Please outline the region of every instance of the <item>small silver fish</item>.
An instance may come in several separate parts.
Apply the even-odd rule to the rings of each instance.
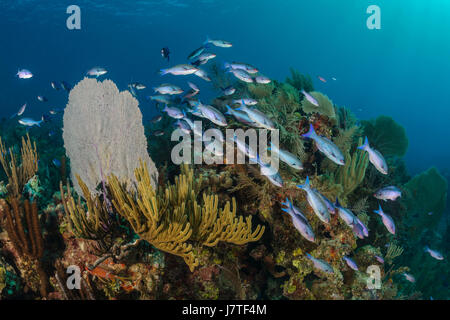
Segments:
[[[244,70],[238,69],[229,69],[228,72],[230,72],[238,79],[247,83],[252,83],[254,82],[252,77],[246,72]]]
[[[227,112],[224,114],[231,115],[238,121],[246,125],[251,126],[257,126],[257,123],[250,119],[246,112],[232,109],[232,108],[227,105],[226,104]]]
[[[210,44],[215,45],[213,46],[227,48],[232,47],[232,43],[228,41],[222,40],[214,40],[207,37],[206,41],[204,42],[204,46],[208,46]]]
[[[385,201],[389,200],[394,201],[398,198],[401,197],[401,190],[394,186],[387,186],[389,187],[385,187],[375,192],[374,197],[380,200],[384,200]]]
[[[233,95],[236,91],[236,90],[233,86],[229,86],[225,88],[221,88],[221,89],[226,96]]]
[[[257,104],[258,102],[257,100],[250,98],[243,98],[239,99],[235,99],[231,102],[234,104],[242,105],[253,106]]]
[[[87,75],[92,76],[98,77],[103,75],[107,73],[107,70],[105,68],[99,67],[95,67],[91,69],[87,72]]]
[[[385,261],[384,260],[381,256],[376,255],[374,256],[379,263],[384,264]]]
[[[18,120],[19,123],[25,126],[27,126],[31,127],[37,125],[35,126],[41,127],[39,126],[43,123],[43,119],[38,121],[34,120],[30,118],[22,118]]]
[[[16,74],[19,79],[29,79],[33,77],[33,75],[29,70],[25,69],[20,69],[22,70],[18,70],[17,74]]]
[[[367,137],[365,137],[365,140],[363,145],[357,148],[368,152],[369,156],[369,161],[375,166],[377,170],[383,174],[387,175],[388,173],[388,168],[387,163],[382,154],[378,151],[370,147]]]
[[[335,163],[339,165],[345,165],[345,157],[336,145],[332,141],[325,137],[317,135],[312,124],[310,124],[310,128],[308,132],[302,135],[302,137],[308,138],[312,139],[315,143],[317,147],[324,155]]]
[[[404,273],[401,274],[405,277],[405,279],[408,281],[412,283],[416,283],[414,282],[416,281],[414,276],[410,274],[404,272]]]
[[[259,70],[253,66],[249,65],[250,64],[235,62],[231,62],[233,63],[224,63],[224,68],[229,70],[239,70],[247,72],[245,73],[253,74],[258,72]]]
[[[302,162],[293,154],[288,151],[277,148],[271,141],[270,146],[271,144],[270,151],[275,153],[279,155],[280,160],[284,162],[293,168],[297,170],[302,170],[303,168]]]
[[[46,97],[42,96],[37,96],[37,99],[41,102],[47,102],[48,100]]]
[[[180,64],[170,68],[162,69],[160,71],[160,75],[172,74],[173,75],[189,75],[197,72],[199,69],[189,64]]]
[[[164,95],[164,94],[173,95],[180,94],[184,91],[179,87],[171,84],[161,84],[160,86],[156,87],[153,88],[154,91]]]
[[[272,121],[272,120],[268,118],[265,114],[260,111],[256,109],[251,109],[244,105],[240,105],[242,106],[234,110],[238,110],[246,112],[250,119],[256,123],[260,127],[270,130],[274,130],[276,129],[275,125]]]
[[[297,187],[303,190],[307,193],[307,200],[309,204],[312,208],[314,212],[321,221],[327,224],[330,222],[330,214],[327,206],[322,197],[319,193],[311,188],[310,182],[309,175],[303,185],[297,185]]]
[[[238,138],[235,133],[233,139],[235,142],[237,147],[240,151],[246,155],[251,159],[257,159],[257,152],[255,152],[246,142],[245,144],[245,140],[238,139]]]
[[[438,260],[442,260],[444,259],[443,255],[439,252],[435,250],[430,249],[428,246],[425,246],[424,251],[430,254],[430,256]]]
[[[186,121],[178,119],[174,124],[176,128],[177,128],[183,131],[184,133],[189,134],[191,133],[191,129],[189,124]]]
[[[165,95],[156,95],[154,96],[148,96],[147,98],[153,101],[154,101],[165,104],[170,104],[172,103],[171,98]]]
[[[227,122],[225,117],[220,111],[213,107],[209,105],[205,105],[198,103],[196,107],[202,113],[202,117],[206,118],[213,122],[215,124],[221,126],[227,126]]]
[[[381,207],[381,205],[379,205],[379,210],[375,210],[373,211],[382,217],[382,219],[383,223],[387,229],[391,234],[395,234],[395,225],[393,219],[388,214],[384,213]]]
[[[255,78],[255,82],[259,84],[269,84],[271,81],[271,79],[267,77],[261,75],[256,77]]]
[[[194,74],[204,80],[210,82],[208,81],[212,81],[211,80],[208,75],[204,70],[199,68]]]
[[[146,88],[147,87],[143,84],[138,82],[134,82],[130,84],[130,85],[138,90],[142,90]]]
[[[202,54],[205,49],[206,49],[205,46],[202,46],[196,49],[192,52],[189,54],[188,59],[193,59],[197,57]]]
[[[323,260],[315,258],[311,255],[308,253],[306,253],[307,258],[312,261],[315,268],[327,273],[334,273],[334,271],[332,267],[326,262]]]
[[[319,103],[318,102],[313,96],[308,93],[303,89],[302,88],[301,92],[310,103],[317,107],[319,107]]]
[[[19,110],[17,113],[17,116],[21,116],[24,112],[27,106],[27,103],[25,103]]]
[[[166,104],[164,108],[162,111],[166,112],[169,116],[175,119],[180,119],[184,117],[184,116],[181,110],[175,107],[168,107]]]
[[[282,208],[282,211],[287,212],[291,217],[294,226],[304,238],[311,242],[315,242],[315,236],[313,231],[308,221],[298,208],[297,208],[290,202],[288,198],[286,198],[286,200],[282,205],[286,206],[286,208]]]
[[[189,82],[187,82],[190,88],[196,92],[199,92],[200,90],[194,83],[187,81]]]

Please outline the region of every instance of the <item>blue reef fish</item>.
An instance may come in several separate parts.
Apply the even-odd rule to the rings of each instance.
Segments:
[[[244,70],[238,69],[230,69],[226,72],[229,72],[233,74],[236,78],[244,82],[248,83],[252,83],[254,82],[252,77],[246,72]]]
[[[245,105],[249,106],[253,106],[257,104],[258,102],[257,100],[250,98],[242,98],[240,99],[236,99],[231,102],[234,104]]]
[[[315,192],[322,197],[322,198],[326,204],[329,212],[331,214],[335,214],[336,212],[336,208],[332,202],[322,194],[317,191],[319,190],[314,189]]]
[[[232,109],[230,106],[226,105],[227,111],[224,113],[228,115],[232,115],[236,120],[246,125],[253,126],[257,126],[257,123],[250,119],[246,112]]]
[[[171,104],[172,102],[172,101],[169,96],[163,95],[155,95],[153,96],[148,96],[147,99],[158,102],[159,103],[167,104]]]
[[[199,69],[189,64],[180,64],[169,68],[161,69],[160,71],[160,75],[172,74],[173,75],[189,75],[197,72]]]
[[[189,82],[187,82],[189,86],[193,91],[197,92],[201,91],[200,90],[197,85],[194,84],[194,83],[187,81]]]
[[[233,95],[236,91],[236,89],[232,86],[231,85],[225,88],[221,88],[222,91],[224,95],[229,96],[229,95]]]
[[[189,54],[188,59],[193,59],[201,55],[204,51],[206,49],[205,46],[202,46],[196,49],[192,52]]]
[[[19,69],[16,75],[19,79],[29,79],[33,77],[33,75],[29,70],[25,69],[21,69],[20,71]]]
[[[355,216],[355,220],[357,224],[361,227],[363,234],[364,237],[368,237],[369,236],[369,232],[367,231],[369,231],[367,227],[359,218]]]
[[[197,66],[205,64],[210,60],[216,57],[216,54],[210,53],[203,53],[199,55],[196,61],[192,63],[195,66]]]
[[[317,107],[319,107],[319,103],[318,102],[313,96],[308,93],[303,89],[302,88],[301,92],[310,103]]]
[[[337,210],[339,216],[348,226],[352,226],[355,224],[357,224],[356,220],[356,216],[348,209],[341,206],[337,198],[336,197],[336,201],[335,206]]]
[[[260,75],[254,78],[254,79],[256,83],[261,84],[269,84],[271,81],[271,79],[265,76]]]
[[[169,84],[161,84],[160,86],[156,87],[153,88],[154,91],[164,95],[168,94],[169,95],[173,95],[180,94],[184,91],[181,88],[175,85]]]
[[[189,119],[183,109],[183,120],[186,121],[192,130],[192,131],[197,138],[201,138],[203,137],[203,133],[201,125],[199,126],[193,121],[190,118]]]
[[[376,255],[374,256],[377,261],[382,264],[384,264],[385,261],[384,260],[381,256]]]
[[[257,161],[261,168],[261,174],[266,176],[270,176],[274,175],[278,173],[278,169],[274,168],[269,164],[264,163],[258,154],[256,157]]]
[[[385,187],[375,192],[374,197],[380,200],[384,200],[385,201],[389,200],[394,201],[398,198],[401,197],[401,190],[398,188],[394,186],[387,186],[389,187]]]
[[[414,276],[408,273],[404,273],[406,272],[402,273],[402,274],[405,278],[408,281],[412,283],[416,283],[414,282],[416,281]]]
[[[271,183],[276,186],[281,188],[285,185],[284,184],[283,180],[281,176],[278,172],[276,174],[272,175],[268,175],[266,176]]]
[[[42,119],[38,121],[34,120],[30,118],[22,118],[17,121],[22,125],[31,127],[36,125],[36,126],[40,127],[40,126],[44,121],[44,119]]]
[[[146,89],[146,86],[143,84],[139,82],[133,82],[128,85],[138,90],[141,90]]]
[[[195,75],[204,80],[209,82],[210,80],[211,82],[211,78],[208,76],[207,72],[202,69],[198,68],[196,72],[194,72],[194,76]]]
[[[308,253],[306,253],[307,258],[312,261],[315,268],[327,273],[334,273],[334,271],[332,267],[326,262],[324,260],[315,258],[311,255]]]
[[[210,45],[211,44],[217,47],[221,47],[226,48],[232,47],[232,43],[228,41],[222,40],[214,40],[207,37],[207,38],[203,45],[205,46],[205,47]]]
[[[303,185],[297,185],[297,187],[307,192],[307,200],[309,204],[312,208],[314,212],[318,217],[321,221],[327,224],[330,222],[330,214],[327,206],[320,193],[312,189],[310,185],[309,175]]]
[[[174,124],[175,127],[181,130],[185,133],[190,134],[191,132],[191,128],[189,124],[185,121],[178,119]]]
[[[164,108],[162,111],[165,112],[171,117],[175,119],[180,119],[184,117],[184,116],[181,110],[175,107],[168,107],[166,104]]]
[[[24,112],[27,106],[27,103],[25,103],[18,111],[18,112],[14,114],[10,117],[11,119],[15,117],[16,116],[21,116]]]
[[[443,260],[444,259],[443,255],[439,252],[435,250],[430,249],[428,246],[425,246],[424,251],[430,254],[430,256],[434,258],[435,259],[439,260]]]
[[[317,135],[312,124],[310,124],[310,128],[308,132],[302,135],[302,137],[308,138],[312,139],[315,143],[317,147],[324,155],[335,163],[339,165],[344,165],[345,163],[344,156],[337,146],[333,142],[327,138],[322,136]]]
[[[258,72],[259,70],[253,66],[249,65],[250,64],[235,62],[229,63],[225,62],[224,64],[224,68],[229,70],[239,70],[247,72],[245,73],[253,74]]]
[[[37,99],[41,102],[46,102],[49,100],[44,96],[37,96]]]
[[[87,72],[87,75],[92,76],[98,77],[103,75],[107,73],[107,70],[105,68],[99,67],[95,67],[91,69]]]
[[[270,118],[260,111],[256,109],[251,109],[244,105],[241,105],[241,107],[234,109],[246,112],[250,119],[255,122],[258,126],[269,130],[276,130],[275,125]]]
[[[348,256],[344,256],[343,259],[347,264],[350,268],[356,271],[358,271],[359,270],[357,265],[355,261],[349,257]]]
[[[315,236],[313,231],[308,221],[298,208],[297,208],[290,202],[288,198],[286,198],[286,202],[282,203],[286,208],[282,208],[283,211],[288,213],[291,217],[294,226],[304,238],[311,242],[315,242]]]
[[[246,155],[251,159],[257,159],[257,153],[246,143],[240,139],[239,140],[236,134],[235,134],[233,138],[233,139],[235,142],[237,147],[240,151]]]
[[[272,146],[268,148],[268,150],[277,154],[278,154],[280,160],[284,162],[290,166],[291,167],[297,170],[301,170],[303,169],[303,165],[301,161],[293,154],[288,151],[280,149],[277,147],[271,142],[270,145]]]
[[[379,205],[379,210],[375,210],[373,211],[382,217],[382,219],[383,223],[387,229],[391,234],[395,234],[395,225],[393,220],[388,214],[384,213],[381,207],[381,205]]]
[[[164,130],[157,130],[153,132],[153,135],[156,136],[161,136],[165,134]]]
[[[56,159],[53,159],[52,162],[55,166],[59,168],[60,166],[61,168],[61,164],[60,160]]]
[[[382,154],[378,151],[370,147],[367,136],[366,138],[365,136],[365,140],[363,145],[357,148],[368,152],[369,156],[369,161],[375,166],[377,170],[383,174],[387,175],[388,173],[388,168],[387,163]]]
[[[208,119],[215,124],[221,126],[227,126],[227,122],[225,117],[220,111],[213,107],[209,105],[204,105],[200,103],[196,103],[198,104],[194,107],[194,111],[200,111],[203,117]]]

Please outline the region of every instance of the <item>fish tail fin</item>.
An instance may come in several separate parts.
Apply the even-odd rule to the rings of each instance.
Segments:
[[[297,187],[301,189],[306,190],[310,188],[310,183],[309,176],[307,176],[307,177],[304,184],[302,185],[297,185]]]
[[[231,67],[230,63],[226,62],[224,62],[223,67],[225,69],[231,69]]]
[[[382,209],[380,203],[379,205],[379,209],[378,210],[374,210],[375,213],[381,216]]]
[[[425,246],[424,248],[424,252],[428,252],[429,250],[428,246]]]
[[[309,131],[301,136],[307,138],[312,138],[316,136],[316,133],[312,124],[310,124]]]
[[[366,150],[369,146],[369,144],[367,136],[366,135],[363,145],[356,147],[361,150]]]
[[[341,207],[340,203],[339,202],[338,197],[336,197],[335,206],[337,207]]]
[[[286,196],[286,198],[285,202],[282,202],[281,204],[287,207],[290,207],[290,203],[288,198]]]
[[[312,255],[306,252],[305,254],[308,259],[311,259],[312,257]]]
[[[162,76],[167,74],[168,73],[168,69],[161,69],[159,72],[160,75]]]
[[[225,114],[230,115],[232,115],[232,110],[230,106],[228,105],[226,105],[227,111],[226,110]]]
[[[206,39],[203,43],[203,45],[206,49],[210,44],[210,40],[211,40],[209,36],[207,34]]]

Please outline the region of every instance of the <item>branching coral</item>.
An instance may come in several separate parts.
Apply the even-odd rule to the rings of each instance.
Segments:
[[[312,81],[310,77],[302,74],[298,71],[293,68],[290,68],[291,76],[291,78],[289,77],[286,78],[286,82],[294,87],[299,91],[303,89],[308,92],[312,91],[314,90]]]
[[[21,158],[20,165],[18,162],[12,148],[7,151],[0,137],[0,161],[8,178],[8,183],[7,188],[10,196],[15,197],[19,197],[28,181],[35,175],[38,169],[38,156],[35,143],[32,144],[28,134],[26,139],[22,138]]]
[[[129,193],[114,175],[108,176],[108,184],[111,190],[113,205],[122,216],[129,221],[134,231],[142,238],[161,250],[182,257],[192,272],[199,263],[192,250],[192,246],[187,240],[197,241],[208,246],[215,246],[220,241],[241,244],[259,240],[264,231],[264,227],[259,226],[252,233],[251,216],[244,221],[242,217],[236,218],[236,207],[234,199],[232,210],[228,201],[224,209],[218,210],[218,200],[217,196],[203,194],[203,203],[201,207],[197,202],[201,182],[201,178],[195,181],[192,169],[184,169],[185,173],[177,177],[175,184],[167,186],[165,190],[160,190],[157,194],[152,187],[149,174],[146,167],[141,163],[140,167],[135,170],[137,185],[137,193]]]
[[[11,206],[3,199],[0,200],[0,212],[4,219],[4,226],[20,258],[22,259],[23,267],[22,271],[26,273],[24,276],[29,280],[30,287],[35,290],[39,290],[43,297],[47,296],[48,277],[42,267],[42,259],[44,252],[44,245],[38,215],[37,202],[30,203],[27,199],[23,203],[23,207],[17,198],[10,199]]]
[[[319,105],[320,106],[316,106],[310,102],[310,101],[305,98],[304,97],[301,103],[301,107],[304,112],[308,114],[317,113],[328,116],[330,118],[335,118],[336,115],[335,112],[334,106],[331,100],[325,95],[319,92],[310,92],[309,94],[314,97],[317,101]]]
[[[361,122],[365,136],[367,136],[371,146],[372,146],[379,151],[385,156],[404,156],[407,150],[409,144],[405,129],[390,117],[386,116],[380,116],[374,120],[366,121]]]
[[[365,172],[368,166],[369,161],[367,153],[360,150],[355,150],[351,157],[349,152],[346,153],[345,158],[345,165],[338,168],[335,176],[336,182],[342,185],[344,191],[342,196],[346,196],[353,192],[361,183],[365,176]]]

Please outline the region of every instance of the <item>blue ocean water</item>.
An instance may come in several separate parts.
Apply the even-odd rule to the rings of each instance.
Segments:
[[[152,93],[151,87],[164,82],[158,73],[161,68],[186,61],[187,54],[201,45],[207,36],[232,41],[233,47],[228,49],[216,48],[217,62],[242,61],[256,66],[272,79],[283,81],[292,67],[313,78],[315,88],[329,96],[335,104],[350,108],[359,119],[370,119],[382,115],[391,116],[406,129],[409,140],[409,148],[405,158],[411,176],[435,165],[446,178],[450,180],[450,150],[448,140],[450,133],[450,34],[450,2],[446,0],[318,0],[314,1],[298,0],[271,1],[267,0],[148,0],[69,0],[0,0],[0,38],[2,42],[0,53],[0,118],[8,118],[28,101],[26,116],[37,119],[52,107],[63,108],[67,102],[67,94],[52,89],[49,82],[63,80],[73,85],[83,78],[87,70],[94,66],[102,66],[108,70],[107,78],[113,79],[122,91],[131,81],[140,81],[148,86],[145,96]],[[66,26],[68,5],[78,5],[81,9],[81,30],[69,30]],[[369,16],[365,11],[372,4],[381,8],[381,30],[369,30],[365,22]],[[150,119],[156,110],[141,96],[141,109],[146,119]],[[35,76],[29,80],[19,80],[15,75],[22,67],[31,70]],[[161,58],[160,49],[166,46],[171,50],[171,64]],[[195,81],[202,91],[208,91],[211,85],[207,82]],[[47,97],[50,101],[43,105],[36,98],[39,94]],[[170,79],[173,84],[185,84],[185,79]],[[321,82],[317,76],[329,79],[336,77],[336,81]]]

